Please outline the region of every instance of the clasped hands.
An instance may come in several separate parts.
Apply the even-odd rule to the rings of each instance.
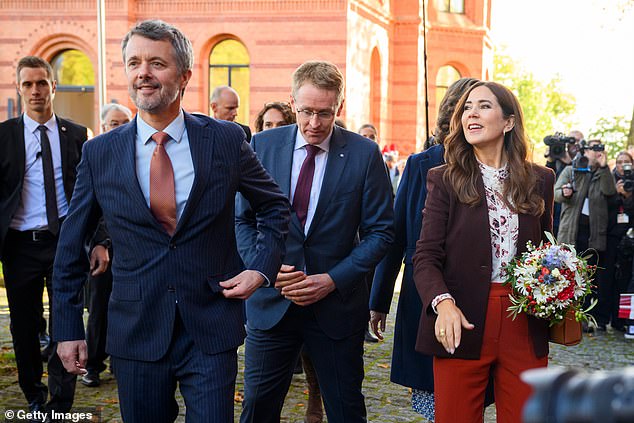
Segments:
[[[461,311],[454,303],[451,299],[446,299],[437,304],[436,308],[438,315],[435,325],[435,334],[436,338],[443,346],[448,353],[454,354],[456,348],[460,345],[462,329],[472,330],[475,326],[469,322]]]
[[[316,302],[327,296],[330,292],[334,291],[336,287],[331,277],[326,273],[311,275],[306,275],[302,270],[295,270],[294,266],[282,264],[275,283],[275,288],[279,290],[282,296],[296,304],[302,306],[307,306]]]

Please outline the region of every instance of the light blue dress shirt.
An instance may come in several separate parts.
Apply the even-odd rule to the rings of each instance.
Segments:
[[[45,229],[49,226],[47,221],[43,168],[41,155],[40,132],[38,128],[40,124],[23,113],[25,149],[25,171],[20,202],[10,224],[10,228],[21,231]],[[54,174],[58,212],[60,218],[66,216],[68,207],[64,189],[60,137],[56,118],[54,114],[44,125],[47,129],[47,135],[50,143]]]
[[[171,161],[174,173],[177,220],[178,222],[185,207],[193,185],[195,173],[190,148],[188,136],[185,124],[183,111],[181,110],[178,116],[162,131],[170,135],[171,139],[165,144],[165,149]],[[148,124],[137,114],[136,124],[137,128],[136,151],[135,155],[136,163],[136,171],[139,184],[148,206],[150,206],[150,162],[157,144],[150,138],[154,133],[159,132]]]

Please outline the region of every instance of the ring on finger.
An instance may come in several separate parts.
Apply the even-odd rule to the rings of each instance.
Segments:
[[[444,337],[445,335],[445,329],[439,329],[439,337]]]

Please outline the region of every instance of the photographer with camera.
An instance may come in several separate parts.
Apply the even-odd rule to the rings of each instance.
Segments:
[[[560,242],[574,244],[578,252],[582,253],[589,248],[596,250],[598,254],[598,261],[595,253],[590,260],[591,264],[604,267],[603,256],[607,246],[608,216],[608,199],[616,193],[615,181],[607,165],[607,157],[604,150],[604,146],[599,139],[587,142],[583,140],[578,143],[578,151],[570,166],[565,167],[559,176],[555,185],[555,201],[561,204],[561,211],[559,227],[557,237]],[[601,279],[601,269],[598,269],[596,281]],[[594,328],[589,328],[584,325],[584,329],[592,332]],[[596,309],[591,313],[596,316]]]
[[[604,330],[609,322],[613,329],[624,331],[624,321],[618,318],[619,298],[620,293],[626,292],[631,273],[632,249],[619,247],[627,231],[634,221],[634,197],[632,193],[634,189],[634,175],[632,171],[633,158],[630,154],[624,151],[618,154],[616,158],[616,165],[613,171],[613,176],[616,183],[617,194],[608,198],[608,222],[607,245],[603,260],[603,268],[598,275],[598,293],[599,301],[595,311],[599,330]]]
[[[577,130],[573,130],[566,137],[562,133],[558,132],[553,135],[546,136],[543,141],[548,146],[548,150],[545,155],[547,160],[546,167],[552,168],[557,178],[564,168],[570,164],[577,151],[576,144],[584,138],[583,134]],[[553,214],[553,230],[556,235],[558,231],[560,217],[561,204],[555,202]]]

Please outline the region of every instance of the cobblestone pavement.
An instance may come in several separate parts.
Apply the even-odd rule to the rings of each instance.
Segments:
[[[388,326],[385,341],[377,344],[365,344],[365,372],[364,391],[368,413],[368,420],[372,422],[426,422],[410,409],[409,394],[408,389],[389,382],[389,375],[392,340],[393,319],[388,318]],[[551,344],[550,364],[585,370],[614,369],[634,364],[634,341],[626,341],[621,333],[610,330],[591,336],[586,336],[580,345],[573,347],[563,347]],[[0,287],[0,410],[25,408],[24,399],[17,383],[17,375],[10,335],[8,310],[5,289]],[[102,375],[102,385],[97,388],[88,388],[78,383],[75,404],[75,411],[96,410],[100,413],[102,422],[120,422],[116,386],[116,382],[111,374],[107,372]],[[282,416],[282,422],[302,422],[307,399],[304,376],[296,374],[286,400]],[[240,400],[242,392],[242,375],[240,371],[236,388],[235,416],[237,422],[240,411]],[[487,423],[495,421],[495,411],[492,405],[485,413]],[[177,421],[184,422],[184,404],[179,396],[181,414]],[[397,293],[392,304],[392,312],[396,309]],[[239,352],[241,372],[243,364],[241,348]]]

